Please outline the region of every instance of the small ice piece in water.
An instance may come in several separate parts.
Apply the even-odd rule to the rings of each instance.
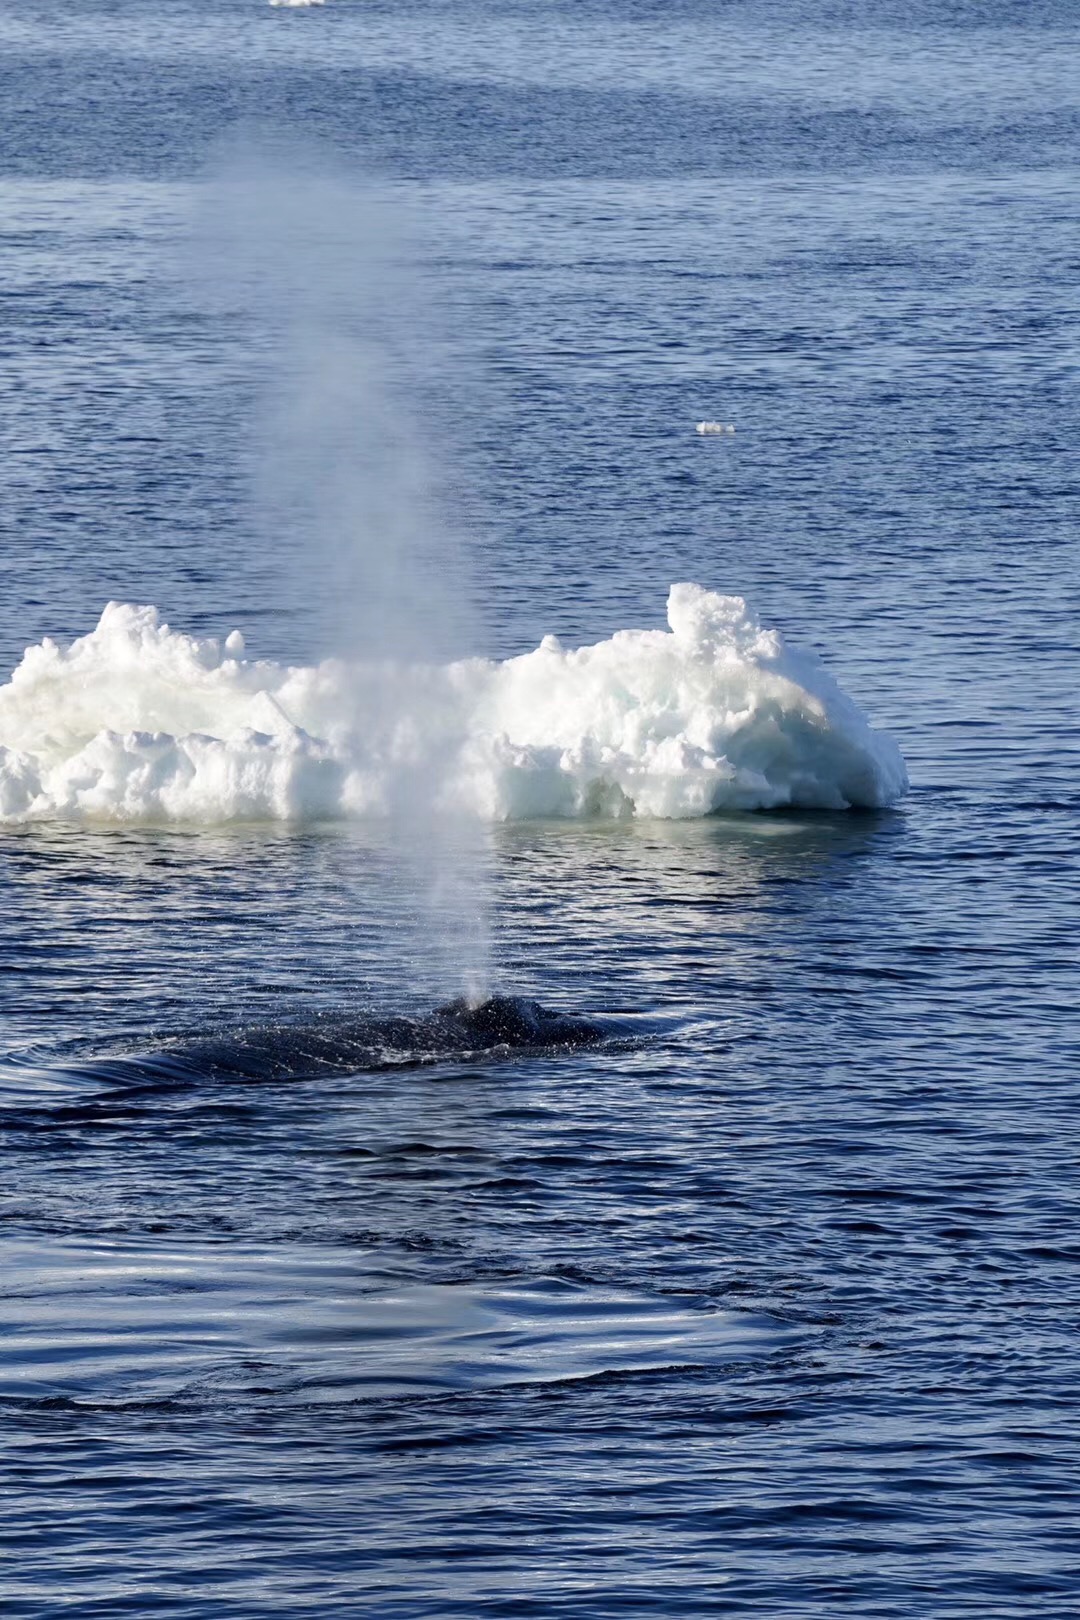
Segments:
[[[729,434],[734,434],[736,430],[734,424],[727,423],[711,420],[702,420],[695,424],[695,430],[698,435],[705,436],[711,436]]]
[[[326,0],[269,0],[269,4],[273,7],[280,8],[304,8],[324,4]]]

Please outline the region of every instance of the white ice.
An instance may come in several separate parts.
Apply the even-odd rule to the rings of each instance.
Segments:
[[[552,817],[699,817],[716,811],[890,806],[908,786],[904,764],[894,741],[875,730],[814,657],[785,645],[776,631],[764,630],[742,600],[677,583],[668,598],[668,630],[625,630],[598,644],[568,651],[550,636],[534,651],[501,663],[475,659],[443,666],[387,661],[292,667],[246,659],[241,636],[200,641],[168,628],[154,608],[110,603],[95,630],[63,649],[49,639],[27,651],[0,695],[0,820],[219,821],[405,816],[418,806],[498,820]]]

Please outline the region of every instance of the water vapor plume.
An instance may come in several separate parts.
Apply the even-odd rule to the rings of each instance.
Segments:
[[[424,258],[422,224],[389,182],[344,168],[340,160],[308,144],[249,134],[229,148],[208,188],[198,253],[211,297],[223,298],[250,324],[263,378],[262,396],[252,427],[255,450],[254,496],[264,543],[294,560],[297,587],[317,593],[323,608],[323,645],[310,651],[440,660],[473,650],[464,548],[449,515],[438,467],[453,452],[438,447],[448,423],[440,405],[442,380],[436,294]]]
[[[390,183],[352,169],[320,148],[273,134],[247,133],[224,154],[208,187],[199,244],[202,281],[214,299],[225,298],[252,330],[261,376],[261,399],[252,424],[253,499],[261,545],[279,568],[321,642],[309,652],[383,670],[391,687],[394,667],[443,664],[475,649],[465,546],[452,520],[432,449],[445,431],[437,305],[430,268],[424,268],[423,228]],[[435,758],[415,759],[405,715],[386,782],[399,864],[418,917],[413,945],[437,991],[462,987],[479,996],[486,989],[485,842],[475,817],[447,813],[442,786],[462,744],[449,720]]]

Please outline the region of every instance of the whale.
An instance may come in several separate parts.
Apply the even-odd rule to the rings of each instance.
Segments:
[[[122,1054],[80,1064],[79,1069],[118,1084],[189,1084],[207,1080],[240,1081],[301,1080],[433,1063],[443,1059],[525,1052],[565,1051],[597,1044],[616,1033],[611,1024],[546,1008],[536,1001],[498,994],[476,1004],[460,997],[419,1016],[328,1015],[308,1023],[263,1024],[243,1027],[214,1036],[168,1042],[155,1049]]]

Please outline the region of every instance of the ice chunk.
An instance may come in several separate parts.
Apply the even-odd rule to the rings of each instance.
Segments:
[[[499,663],[476,659],[443,667],[381,661],[290,667],[245,659],[241,637],[201,641],[169,629],[153,608],[109,603],[94,631],[63,649],[49,639],[29,649],[0,694],[0,819],[184,820],[193,822],[403,815],[419,807],[496,819],[551,817],[697,817],[718,811],[891,805],[906,791],[907,777],[896,743],[874,730],[815,657],[787,646],[777,632],[763,628],[744,600],[683,583],[670,588],[667,630],[624,630],[592,646],[567,650],[550,635],[533,652]]]

